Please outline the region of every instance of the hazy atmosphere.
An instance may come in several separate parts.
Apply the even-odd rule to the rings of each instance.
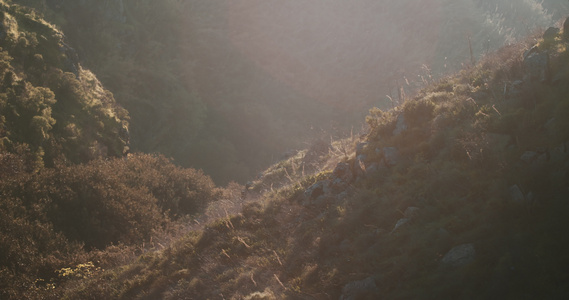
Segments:
[[[0,300],[92,299],[355,300],[366,299],[569,299],[569,137],[569,1],[563,0],[0,0]]]
[[[469,38],[475,61],[489,51],[551,25],[569,10],[569,4],[564,1],[476,1],[472,0],[400,1],[221,1],[166,1],[160,4],[149,1],[105,1],[103,5],[88,1],[69,3],[62,1],[46,1],[40,5],[55,22],[65,20],[60,25],[79,56],[82,65],[92,70],[130,113],[131,147],[134,151],[160,152],[173,157],[178,164],[202,169],[222,185],[233,179],[244,183],[290,150],[308,147],[317,139],[336,139],[361,130],[363,118],[371,107],[389,108],[401,102],[399,88],[410,94],[427,83],[470,63]],[[16,1],[28,4],[35,1]]]

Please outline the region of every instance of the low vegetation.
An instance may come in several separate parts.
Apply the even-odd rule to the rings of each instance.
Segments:
[[[369,158],[366,164],[385,163],[376,149],[395,147],[400,152],[396,165],[381,167],[362,176],[348,187],[344,196],[334,196],[308,203],[303,192],[315,182],[329,178],[332,174],[324,168],[297,177],[305,151],[299,152],[265,172],[263,177],[252,183],[248,193],[260,193],[259,199],[244,205],[239,213],[226,215],[200,229],[192,230],[160,251],[147,252],[118,267],[96,269],[98,265],[70,265],[68,272],[89,275],[75,277],[54,285],[50,293],[68,299],[339,299],[348,283],[368,278],[375,284],[374,288],[361,293],[361,297],[397,299],[506,298],[564,298],[569,294],[566,288],[569,244],[565,234],[567,206],[568,125],[564,120],[569,108],[566,102],[569,91],[566,85],[554,83],[569,80],[563,66],[555,71],[557,79],[544,82],[525,80],[521,83],[513,83],[524,78],[523,54],[532,44],[519,43],[487,56],[479,64],[429,86],[395,110],[383,112],[374,108],[367,119],[370,129],[359,152]],[[448,264],[445,257],[453,247],[467,244],[476,249],[473,259],[462,265]],[[554,66],[568,58],[561,32],[547,49]],[[321,165],[333,155],[340,161],[355,162],[354,151],[339,151],[340,144],[319,154]],[[406,130],[395,131],[400,115],[406,120]],[[354,140],[342,142],[352,149]],[[520,190],[521,199],[512,190]],[[277,188],[276,182],[286,182]]]
[[[360,298],[414,299],[523,298],[567,299],[568,295],[569,242],[564,230],[568,225],[569,111],[569,58],[567,34],[562,31],[545,40],[537,36],[486,55],[481,61],[453,75],[437,80],[392,110],[372,109],[366,119],[369,129],[364,135],[343,140],[314,142],[307,150],[292,152],[245,186],[234,183],[220,189],[201,171],[182,168],[160,154],[129,154],[128,115],[92,73],[80,67],[60,32],[29,9],[0,0],[0,126],[0,299],[336,299],[354,292]],[[339,163],[350,168],[355,178],[343,179],[341,191],[324,192],[315,200],[305,192],[316,184],[337,180],[334,169]],[[546,79],[533,78],[525,61],[531,53],[548,53],[550,62]],[[448,256],[458,246],[470,251],[455,263]]]

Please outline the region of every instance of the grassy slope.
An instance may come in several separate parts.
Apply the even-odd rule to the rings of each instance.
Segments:
[[[522,54],[530,45],[518,44],[504,48],[486,58],[476,66],[429,86],[397,110],[406,116],[409,128],[400,135],[392,136],[397,111],[382,113],[375,110],[367,121],[373,126],[365,140],[369,143],[365,151],[373,160],[376,147],[396,146],[402,158],[397,165],[369,175],[355,184],[347,198],[332,199],[310,207],[302,204],[304,189],[330,173],[314,174],[262,195],[258,202],[245,205],[241,213],[221,218],[200,230],[192,231],[163,250],[146,253],[130,264],[103,272],[87,280],[70,282],[65,291],[67,298],[172,299],[338,299],[345,283],[370,277],[375,280],[379,295],[388,299],[550,298],[559,299],[569,295],[567,268],[569,264],[569,244],[564,233],[569,205],[566,200],[569,194],[567,180],[568,157],[565,142],[569,139],[568,69],[569,55],[560,37],[540,43],[541,50],[549,49],[553,74],[558,74],[558,83],[523,83],[518,94],[504,93],[504,87],[523,77]],[[461,267],[446,266],[440,261],[452,246],[472,242],[477,252],[474,262]],[[292,171],[298,170],[298,155],[274,167],[268,178],[275,180],[278,169],[285,180],[294,181]],[[390,233],[408,206],[419,207],[419,214],[394,233]],[[526,193],[532,192],[534,200],[522,203],[513,201],[508,190],[515,183]],[[546,152],[547,160],[527,164],[519,159],[528,150]],[[272,186],[261,179],[255,186]]]

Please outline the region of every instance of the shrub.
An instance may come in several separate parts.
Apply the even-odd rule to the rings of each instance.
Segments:
[[[417,100],[406,101],[403,106],[403,111],[405,118],[406,122],[413,126],[418,126],[426,122],[430,121],[433,117],[435,106],[433,101],[422,98]]]

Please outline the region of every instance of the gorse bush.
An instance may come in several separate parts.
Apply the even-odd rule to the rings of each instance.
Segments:
[[[427,99],[421,98],[422,99],[410,100],[406,101],[403,106],[403,113],[407,122],[412,126],[418,126],[432,120],[435,107],[435,103],[432,101]]]
[[[25,143],[40,156],[46,165],[53,166],[55,161],[62,159],[77,163],[89,161],[98,157],[121,156],[127,149],[129,141],[128,128],[128,113],[116,104],[112,94],[103,88],[95,76],[79,66],[76,53],[64,43],[63,34],[37,16],[34,11],[27,8],[2,2],[0,6],[0,24],[5,32],[0,39],[0,116],[2,149],[9,150],[17,144]]]
[[[83,165],[58,165],[54,168],[36,168],[36,157],[25,147],[21,146],[16,154],[2,152],[2,173],[0,177],[0,187],[3,197],[0,207],[1,222],[0,251],[3,255],[0,261],[0,276],[8,294],[15,289],[25,289],[33,285],[33,281],[40,278],[47,283],[54,280],[67,280],[57,277],[55,271],[73,263],[85,263],[78,259],[87,258],[85,251],[105,248],[114,244],[139,245],[150,239],[155,231],[165,228],[175,219],[184,215],[198,213],[209,203],[221,195],[221,191],[215,187],[211,179],[200,171],[179,168],[162,156],[138,154],[125,158],[97,159]]]

